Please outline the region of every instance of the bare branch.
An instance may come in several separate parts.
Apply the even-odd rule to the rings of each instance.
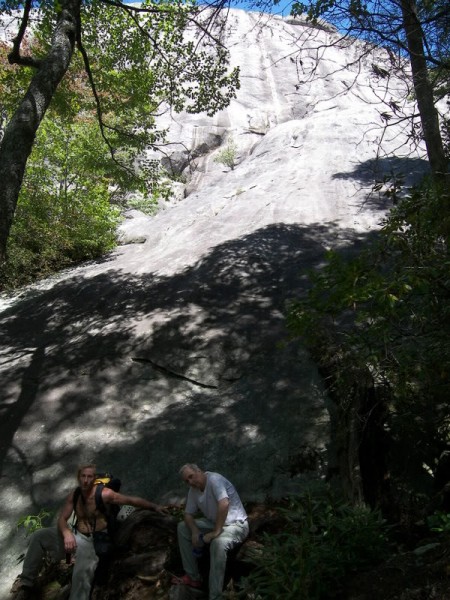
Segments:
[[[28,25],[29,17],[32,7],[32,0],[26,0],[19,30],[17,35],[13,40],[13,47],[11,51],[8,55],[8,60],[10,64],[17,64],[30,67],[39,68],[43,62],[28,56],[21,56],[20,51],[22,42],[24,38]]]

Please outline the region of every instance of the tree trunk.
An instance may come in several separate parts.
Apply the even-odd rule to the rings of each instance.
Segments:
[[[403,26],[407,40],[411,66],[414,89],[416,94],[421,123],[431,169],[435,179],[445,181],[447,173],[447,163],[440,131],[438,114],[434,103],[433,88],[429,79],[427,65],[424,48],[423,31],[417,16],[417,9],[415,0],[401,0],[401,5],[403,20]]]
[[[6,128],[0,147],[0,263],[6,259],[7,241],[15,212],[28,158],[31,153],[37,130],[48,108],[57,88],[68,68],[73,54],[79,21],[80,0],[62,0],[62,9],[58,16],[50,49],[46,57],[40,62],[23,99]]]
[[[336,359],[326,365],[321,364],[321,372],[330,385],[328,390],[336,408],[331,415],[332,445],[335,455],[329,465],[327,480],[334,481],[339,484],[347,500],[353,504],[366,503],[373,508],[377,507],[386,509],[390,503],[387,457],[390,441],[384,427],[387,416],[386,403],[383,390],[377,387],[369,371],[364,368],[353,368],[347,363],[341,363]],[[320,358],[316,357],[320,365]]]

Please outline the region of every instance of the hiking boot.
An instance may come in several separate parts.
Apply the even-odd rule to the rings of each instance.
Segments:
[[[22,583],[22,579],[20,575],[16,577],[16,578],[12,585],[10,592],[13,596],[14,600],[24,600],[33,597],[32,592],[33,591],[31,586],[27,586]]]
[[[14,600],[30,600],[35,597],[33,593],[33,589],[31,587],[27,586],[21,586],[17,592],[14,597]]]
[[[11,588],[10,591],[11,594],[14,594],[18,592],[22,586],[22,579],[20,575],[18,576],[17,576],[13,583]]]
[[[184,574],[183,576],[179,577],[173,577],[171,581],[172,585],[186,585],[186,586],[198,589],[202,588],[202,582],[199,580],[195,580],[191,578],[188,574]]]

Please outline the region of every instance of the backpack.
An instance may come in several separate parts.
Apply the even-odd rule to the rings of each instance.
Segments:
[[[117,492],[121,489],[121,480],[115,477],[111,473],[105,472],[96,474],[96,478],[94,482],[96,486],[95,493],[95,499],[96,509],[105,515],[107,525],[108,533],[114,534],[117,528],[117,516],[120,510],[120,505],[105,505],[102,498],[102,490],[107,487]],[[78,486],[75,490],[73,496],[73,502],[74,510],[80,497],[83,499],[81,495],[81,488]]]

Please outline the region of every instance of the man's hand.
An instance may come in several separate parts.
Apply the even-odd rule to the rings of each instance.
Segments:
[[[153,508],[153,510],[161,514],[168,515],[170,514],[168,508],[161,505],[155,504]]]
[[[217,531],[211,531],[204,535],[203,540],[204,542],[208,544],[214,539],[220,535],[221,531],[215,532]]]
[[[200,536],[200,531],[197,531],[197,533],[193,533],[192,536],[192,543],[193,547],[199,548],[202,547],[205,541],[203,537],[203,542],[201,541]]]
[[[68,531],[64,533],[64,548],[66,553],[70,554],[74,552],[75,552],[77,546],[75,537],[72,532]]]

